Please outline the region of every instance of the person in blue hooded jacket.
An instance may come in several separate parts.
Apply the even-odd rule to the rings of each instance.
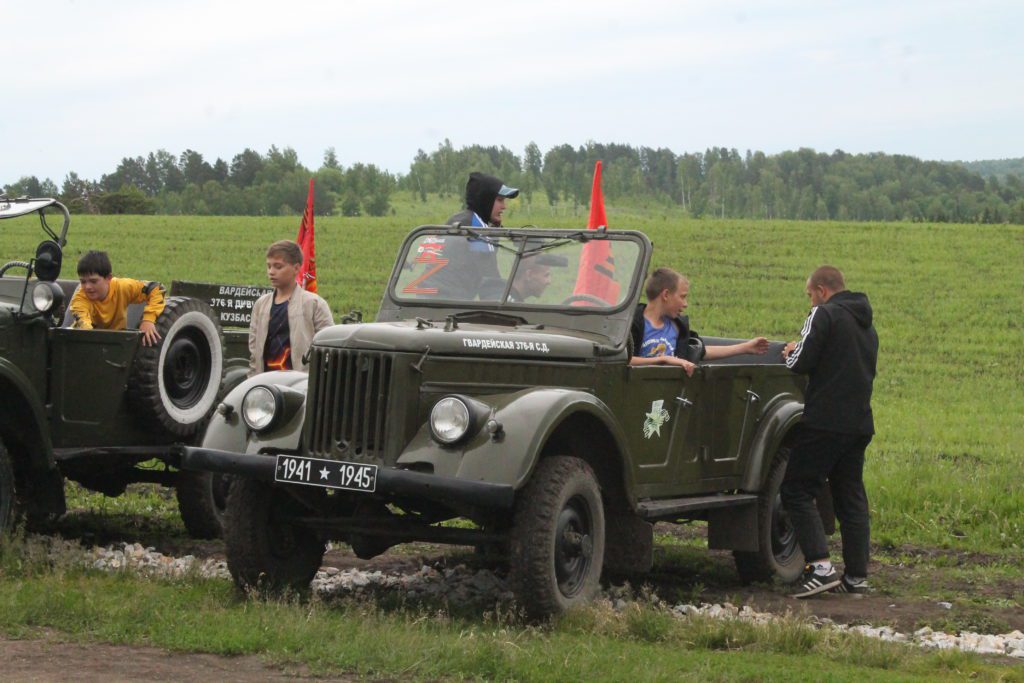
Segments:
[[[847,291],[843,273],[833,266],[821,266],[807,280],[805,289],[812,306],[803,326],[800,341],[788,343],[782,353],[789,370],[808,377],[803,416],[791,450],[781,490],[782,503],[788,513],[808,565],[792,596],[802,599],[826,591],[853,593],[866,593],[869,552],[869,507],[862,476],[866,449],[874,433],[871,399],[879,342],[873,323],[873,312],[866,294]],[[840,524],[844,572],[841,577],[831,563],[822,521],[815,501],[827,481],[830,486],[835,511]]]

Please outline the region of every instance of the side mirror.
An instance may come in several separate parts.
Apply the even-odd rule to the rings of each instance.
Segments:
[[[53,282],[59,277],[62,264],[62,250],[56,241],[46,240],[39,244],[33,264],[33,270],[37,278],[41,281]]]

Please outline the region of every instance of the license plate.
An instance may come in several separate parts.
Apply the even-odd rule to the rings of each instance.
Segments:
[[[301,484],[327,488],[369,492],[375,492],[378,467],[373,464],[355,463],[298,456],[278,454],[276,462],[275,481],[279,482]]]

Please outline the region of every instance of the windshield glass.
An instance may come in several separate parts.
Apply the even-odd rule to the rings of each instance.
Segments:
[[[411,242],[393,291],[395,299],[478,305],[482,303],[502,306],[581,307],[614,308],[626,300],[641,254],[640,243],[630,239],[584,239],[585,234],[575,233],[562,236],[486,235],[473,233],[468,235],[421,234]]]

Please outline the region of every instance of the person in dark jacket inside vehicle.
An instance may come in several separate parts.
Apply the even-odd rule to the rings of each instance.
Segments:
[[[802,599],[827,591],[865,594],[869,548],[869,508],[863,480],[864,453],[875,431],[870,403],[877,362],[878,340],[867,295],[847,290],[842,272],[831,265],[815,269],[805,284],[812,307],[802,329],[800,341],[788,343],[782,353],[789,370],[809,376],[804,411],[781,488],[782,501],[794,526],[796,537],[808,564],[792,596]],[[840,524],[844,569],[841,578],[831,563],[826,536],[815,500],[828,480],[835,511]]]
[[[446,237],[437,253],[446,262],[430,280],[430,285],[437,288],[437,298],[472,300],[483,281],[498,278],[497,247],[488,237],[452,238]],[[499,178],[479,172],[471,172],[466,186],[465,208],[449,217],[447,224],[475,228],[500,227],[503,214],[507,207],[507,200],[517,197],[520,190],[508,186]]]
[[[690,329],[688,316],[680,315],[688,306],[689,280],[683,275],[669,268],[658,268],[649,277],[645,285],[645,293],[648,299],[648,305],[638,305],[632,324],[631,331],[634,353],[630,361],[631,366],[652,365],[679,365],[692,377],[696,362],[704,359],[711,360],[748,353],[763,354],[767,352],[769,343],[765,337],[757,337],[737,344],[727,345],[704,346],[696,332]]]

